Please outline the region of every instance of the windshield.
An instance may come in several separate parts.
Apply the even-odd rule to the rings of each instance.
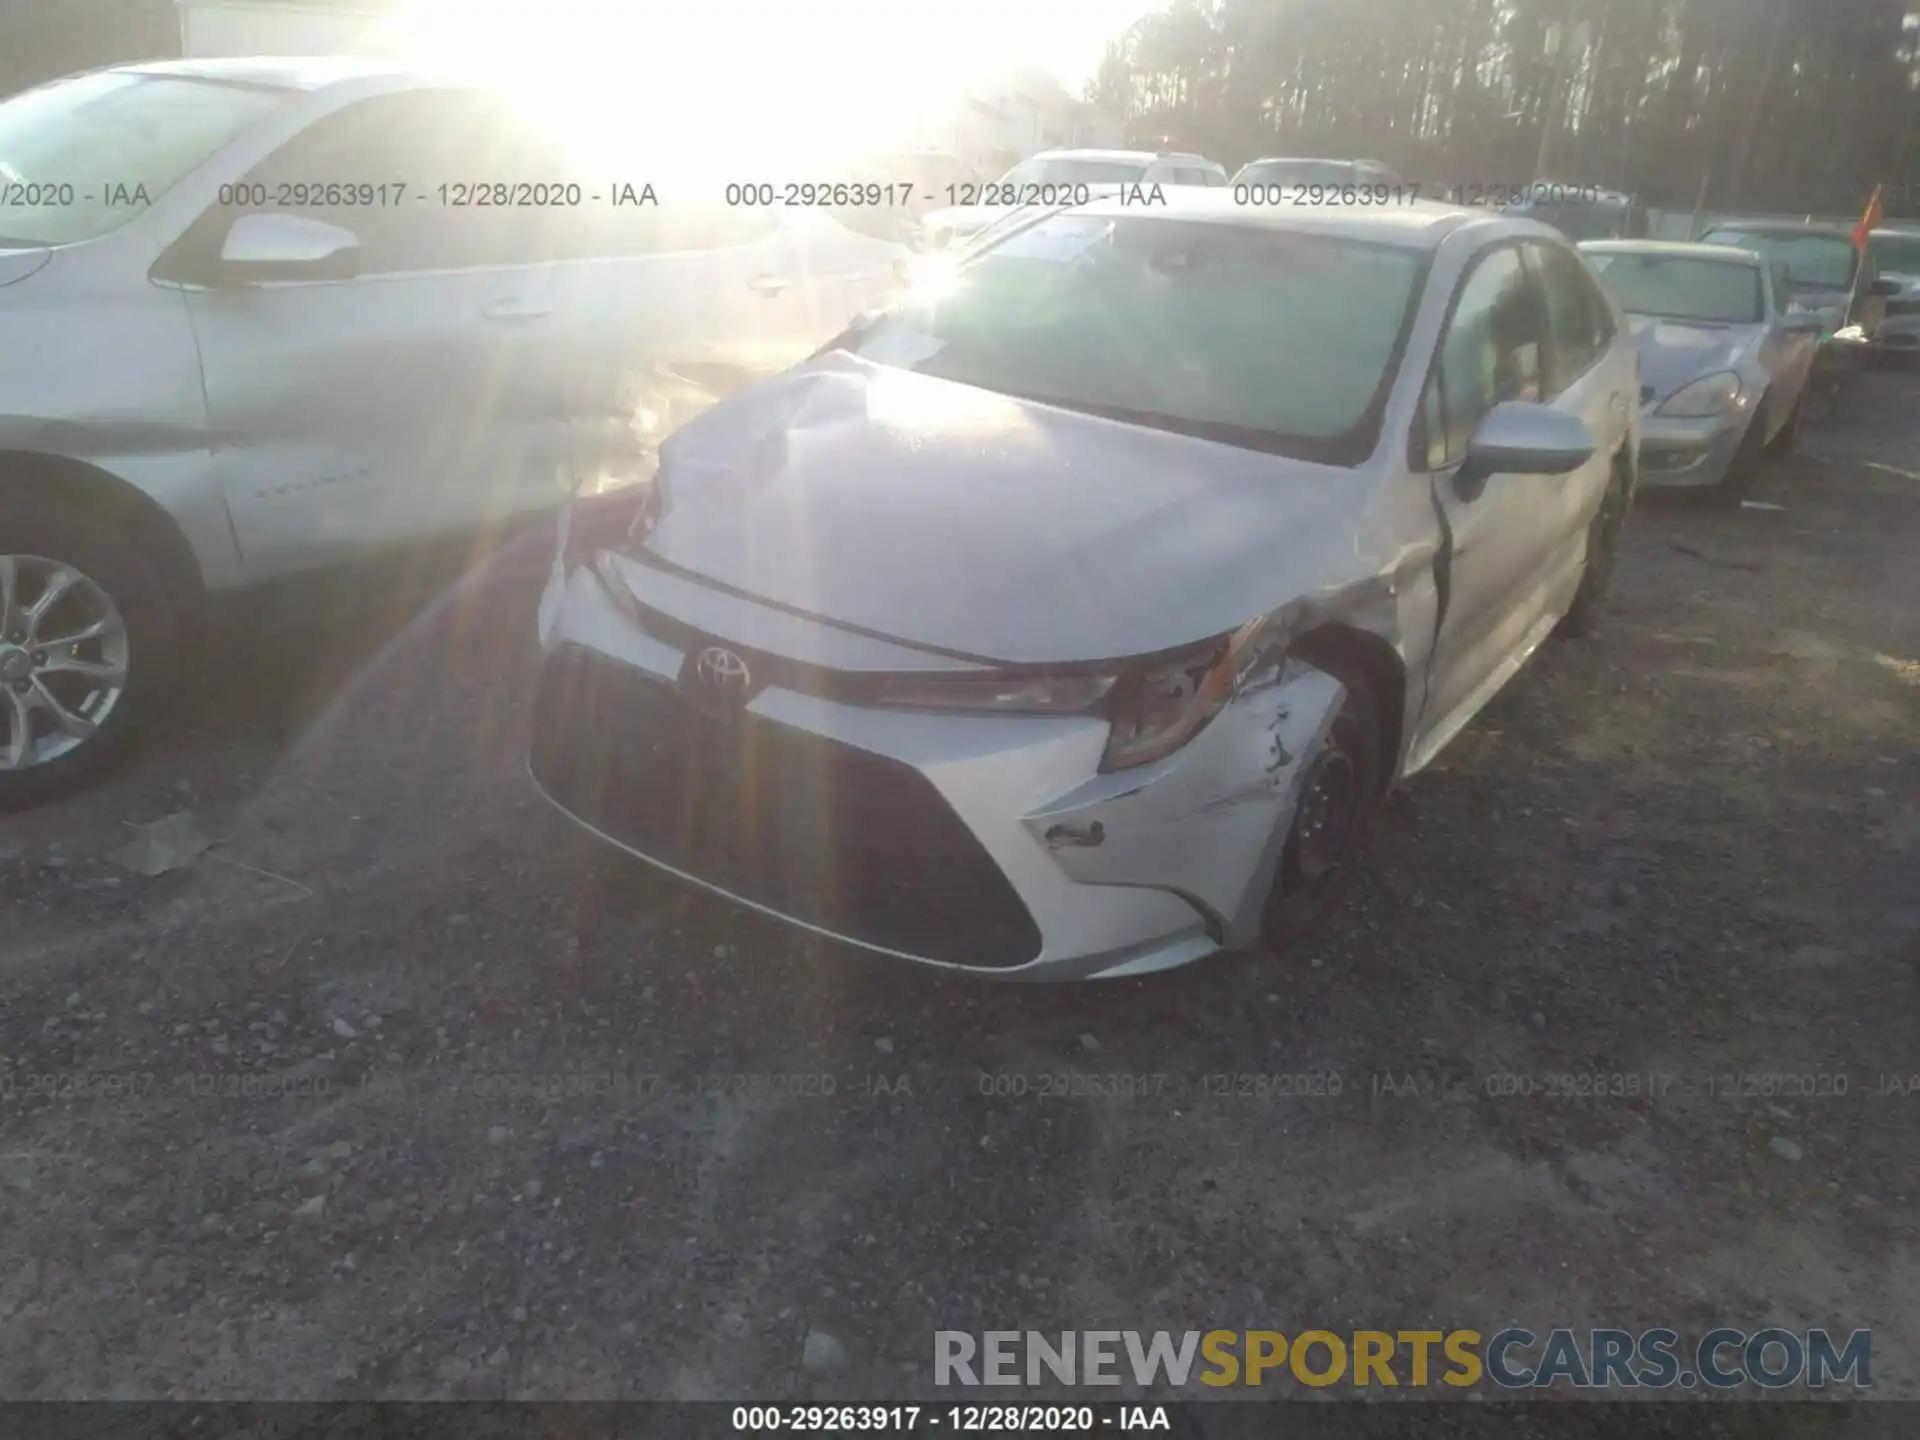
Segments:
[[[1253,162],[1243,167],[1234,178],[1234,185],[1343,186],[1356,184],[1357,170],[1353,163],[1339,161],[1282,159]]]
[[[1920,233],[1908,235],[1886,235],[1873,237],[1869,242],[1869,252],[1881,272],[1910,276],[1920,276]]]
[[[1628,313],[1681,320],[1739,324],[1757,324],[1764,316],[1760,272],[1751,264],[1664,255],[1584,252],[1589,264],[1620,308]]]
[[[208,157],[298,92],[125,71],[90,73],[24,92],[0,105],[0,244],[63,245],[102,235],[130,221]]]
[[[1702,238],[1706,243],[1732,245],[1761,253],[1772,268],[1785,270],[1789,288],[1798,291],[1846,291],[1852,288],[1858,255],[1849,241],[1843,237],[1798,233],[1731,230],[1714,230]]]
[[[1377,437],[1379,404],[1392,380],[1402,332],[1423,275],[1420,255],[1400,248],[1276,231],[1149,218],[1121,219],[1059,213],[1018,232],[960,271],[953,292],[896,311],[852,343],[853,352],[869,360],[1004,393],[1250,447],[1351,464],[1365,458]]]
[[[1036,157],[1013,167],[998,182],[999,187],[1017,187],[1092,184],[1123,184],[1140,180],[1150,166],[1147,160],[1108,160]]]

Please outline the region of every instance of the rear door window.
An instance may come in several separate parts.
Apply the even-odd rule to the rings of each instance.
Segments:
[[[1526,247],[1528,262],[1537,272],[1548,325],[1550,347],[1548,364],[1549,398],[1557,395],[1600,360],[1610,336],[1611,322],[1607,304],[1589,278],[1582,262],[1563,246],[1534,243]]]

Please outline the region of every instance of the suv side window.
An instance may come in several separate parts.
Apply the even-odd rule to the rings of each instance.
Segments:
[[[1437,469],[1460,460],[1475,429],[1496,404],[1509,400],[1539,401],[1544,395],[1543,365],[1548,348],[1547,322],[1542,301],[1515,247],[1503,245],[1478,259],[1458,290],[1424,401],[1428,467]]]
[[[1601,297],[1592,289],[1582,261],[1571,251],[1560,246],[1535,243],[1526,246],[1528,263],[1537,270],[1546,311],[1550,341],[1550,396],[1556,396],[1600,360],[1610,339],[1611,321]]]
[[[360,237],[360,273],[384,274],[543,263],[562,248],[568,207],[489,203],[521,184],[550,186],[568,181],[557,152],[501,102],[479,91],[423,90],[379,96],[352,104],[313,123],[261,163],[246,179],[259,203],[245,207],[246,213],[296,213],[341,226]],[[228,224],[240,211],[227,209]]]

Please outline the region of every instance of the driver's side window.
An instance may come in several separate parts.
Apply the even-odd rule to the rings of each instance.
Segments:
[[[1543,362],[1547,347],[1546,311],[1515,247],[1496,249],[1478,260],[1462,285],[1430,375],[1423,408],[1428,468],[1439,469],[1461,460],[1474,431],[1495,405],[1508,400],[1539,401],[1543,394]]]

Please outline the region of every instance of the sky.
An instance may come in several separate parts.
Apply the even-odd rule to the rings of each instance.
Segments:
[[[582,156],[649,155],[704,175],[722,164],[781,174],[891,143],[920,120],[949,110],[968,84],[1028,66],[1051,72],[1076,96],[1095,72],[1108,42],[1166,0],[815,0],[805,7],[768,0],[564,0],[407,0],[384,39],[442,64],[494,73],[570,126]]]
[[[712,51],[740,59],[777,41],[792,70],[806,69],[821,83],[861,83],[855,72],[883,73],[896,89],[942,90],[976,74],[1031,65],[1053,72],[1076,95],[1095,71],[1108,42],[1158,5],[1155,0],[818,0],[803,7],[775,0],[708,0],[696,7],[674,0],[501,0],[483,7],[454,0],[411,0],[407,26],[443,42],[528,54],[527,36],[516,22],[529,13],[538,17],[543,46],[564,50],[571,38],[604,58],[610,36],[614,54],[631,61],[659,51],[663,37],[677,38],[676,52],[687,54],[689,41],[713,39]]]

